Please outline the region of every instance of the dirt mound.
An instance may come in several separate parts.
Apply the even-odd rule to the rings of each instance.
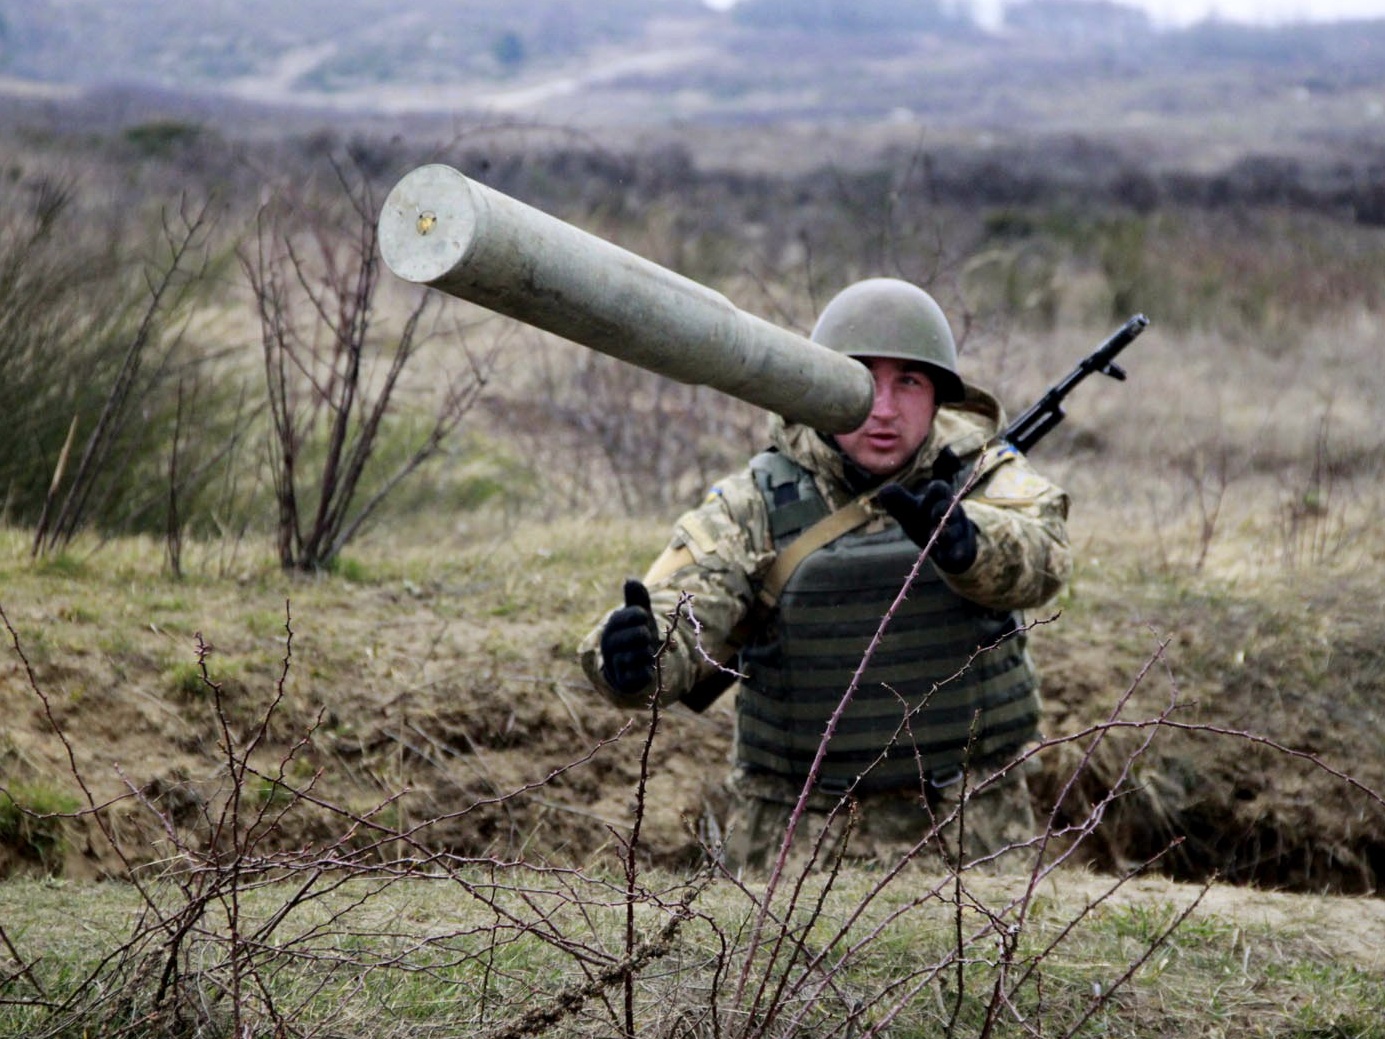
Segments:
[[[1053,767],[1045,768],[1039,798],[1052,805],[1079,762],[1085,765],[1056,820],[1069,821],[1121,785],[1086,853],[1097,867],[1114,868],[1165,853],[1160,868],[1179,879],[1202,880],[1213,876],[1269,888],[1311,892],[1377,893],[1385,873],[1385,766],[1380,757],[1385,667],[1378,620],[1363,614],[1358,605],[1373,595],[1363,582],[1296,577],[1285,590],[1260,589],[1253,597],[1210,585],[1201,591],[1161,586],[1097,590],[1070,624],[1037,632],[1048,688],[1051,733],[1071,735],[1116,719],[1100,741],[1080,740],[1055,749]],[[1136,667],[1142,628],[1146,666]]]
[[[494,572],[448,580],[206,586],[197,590],[195,609],[171,590],[153,602],[122,599],[118,582],[49,581],[19,590],[4,606],[17,637],[0,676],[0,771],[14,800],[48,813],[99,804],[121,854],[86,820],[41,819],[11,811],[0,819],[0,872],[114,873],[167,855],[171,838],[155,807],[193,844],[208,844],[231,793],[239,788],[241,819],[257,818],[261,849],[380,839],[374,824],[418,833],[429,845],[459,855],[588,863],[629,839],[649,735],[648,721],[600,704],[585,687],[571,649],[590,617],[595,581],[563,560],[562,546],[541,557],[567,577],[503,578],[513,564],[496,558]],[[1356,607],[1363,592],[1338,581],[1284,596],[1239,597],[1218,589],[1089,587],[1031,635],[1045,679],[1050,739],[1035,788],[1039,809],[1062,828],[1105,801],[1103,823],[1080,850],[1080,858],[1105,871],[1159,857],[1161,870],[1182,880],[1210,877],[1296,891],[1374,892],[1385,869],[1385,764],[1378,753],[1385,638]],[[727,697],[701,716],[677,707],[662,714],[650,745],[640,844],[646,861],[673,868],[699,861],[702,841],[715,838],[726,805],[721,785],[734,726]],[[210,645],[198,642],[199,614],[215,618]],[[238,787],[232,779],[245,761],[253,767]],[[202,646],[206,678],[194,666]]]

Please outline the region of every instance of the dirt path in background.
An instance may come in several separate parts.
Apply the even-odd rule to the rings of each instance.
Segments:
[[[636,75],[657,76],[693,66],[717,56],[716,48],[684,41],[674,46],[659,45],[631,54],[626,47],[589,55],[566,71],[520,78],[502,87],[479,87],[474,83],[380,83],[356,89],[317,91],[304,89],[298,81],[337,53],[340,47],[332,42],[294,48],[284,53],[269,71],[228,81],[217,91],[241,100],[274,105],[305,106],[327,110],[390,113],[418,111],[459,111],[543,115],[545,105]],[[405,15],[389,31],[410,32],[413,20]]]

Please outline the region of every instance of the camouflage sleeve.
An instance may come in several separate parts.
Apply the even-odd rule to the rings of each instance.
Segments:
[[[1055,596],[1071,573],[1071,554],[1066,528],[1069,500],[1067,494],[1036,472],[1019,452],[1007,445],[999,450],[986,452],[978,466],[980,477],[964,500],[965,513],[978,527],[978,553],[974,565],[964,573],[946,577],[956,592],[977,603],[999,609],[1021,609],[1037,607]]]
[[[668,635],[668,647],[659,659],[659,699],[662,704],[677,701],[700,679],[714,673],[719,663],[731,657],[730,633],[747,613],[760,577],[773,560],[765,505],[747,472],[716,484],[701,505],[679,517],[666,549],[652,565],[646,579],[661,634]],[[582,668],[597,691],[617,705],[631,707],[649,703],[650,689],[624,698],[607,684],[601,674],[600,636],[609,612],[578,646]]]

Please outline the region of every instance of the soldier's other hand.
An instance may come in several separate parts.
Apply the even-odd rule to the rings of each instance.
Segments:
[[[927,545],[952,501],[954,494],[952,486],[943,480],[929,481],[920,494],[914,494],[898,484],[887,484],[877,494],[878,502],[900,525],[906,534],[921,548]],[[933,544],[929,557],[939,569],[952,574],[962,573],[974,563],[977,553],[977,529],[959,503],[951,512]]]
[[[640,580],[628,579],[624,586],[625,606],[615,611],[607,621],[601,636],[602,673],[607,682],[620,694],[630,696],[644,689],[652,681],[658,640],[649,592]]]

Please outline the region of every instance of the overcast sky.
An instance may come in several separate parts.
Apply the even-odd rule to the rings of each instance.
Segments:
[[[1385,0],[1115,0],[1121,3],[1142,8],[1161,26],[1185,25],[1200,21],[1214,14],[1229,21],[1269,24],[1309,20],[1317,21],[1362,18],[1385,18]],[[971,0],[971,7],[985,20],[990,20],[1004,5],[1025,0]],[[705,0],[711,7],[724,8],[734,5],[737,0]]]
[[[1144,8],[1160,24],[1186,24],[1200,20],[1214,14],[1228,20],[1262,23],[1312,20],[1316,21],[1349,18],[1385,18],[1385,0],[1133,0],[1134,5]]]

